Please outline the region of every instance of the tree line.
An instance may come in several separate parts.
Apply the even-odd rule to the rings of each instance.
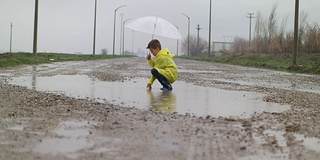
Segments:
[[[256,19],[254,32],[254,36],[250,43],[249,41],[244,38],[238,37],[234,37],[234,42],[231,48],[232,48],[230,52],[233,54],[238,54],[253,53],[262,54],[260,53],[272,54],[277,56],[286,57],[290,56],[293,52],[294,48],[294,31],[287,31],[287,26],[288,16],[285,17],[279,22],[276,15],[277,11],[277,5],[273,5],[271,12],[268,18],[264,18],[261,12],[256,13]],[[299,17],[298,45],[300,55],[307,54],[320,54],[320,26],[316,23],[308,24],[308,14],[302,10]]]

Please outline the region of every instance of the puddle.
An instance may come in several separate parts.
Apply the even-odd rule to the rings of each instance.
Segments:
[[[302,144],[307,148],[311,150],[313,150],[319,153],[320,153],[320,140],[319,138],[311,137],[305,137],[304,135],[298,134],[294,134],[294,135],[298,141],[302,141]]]
[[[115,152],[119,150],[119,148],[115,148],[111,145],[120,143],[123,141],[120,139],[106,137],[102,137],[95,133],[95,126],[100,124],[99,123],[90,121],[76,121],[68,121],[60,122],[56,128],[51,132],[56,135],[52,138],[48,138],[44,139],[33,148],[33,152],[44,154],[59,155],[65,155],[69,158],[73,159],[77,159],[88,152],[98,153]],[[102,143],[103,144],[110,144],[110,148],[103,147]]]
[[[19,118],[14,120],[16,121],[12,121],[12,119],[8,118],[3,118],[5,119],[1,119],[1,121],[6,123],[7,125],[8,123],[8,128],[6,128],[7,130],[18,131],[23,131],[24,129],[25,128],[29,126],[29,120],[31,119],[27,118]]]
[[[290,151],[290,149],[287,144],[287,140],[285,136],[283,135],[287,132],[284,131],[266,130],[263,133],[263,137],[256,135],[252,136],[257,143],[262,145],[267,143],[266,140],[267,137],[273,137],[276,141],[277,143],[282,149],[281,153],[277,153],[273,154],[269,153],[260,154],[242,158],[241,160],[260,159],[264,159],[262,158],[269,159],[289,159]],[[297,133],[293,134],[295,138],[294,141],[303,145],[306,149],[314,151],[320,153],[320,139],[315,137],[307,137],[301,134],[295,134]]]
[[[289,156],[288,154],[278,153],[273,153],[275,154],[269,153],[259,153],[256,155],[252,155],[245,157],[240,158],[237,160],[290,160]]]
[[[133,107],[141,109],[148,109],[152,108],[166,112],[176,112],[180,114],[184,114],[188,113],[192,115],[201,116],[205,116],[209,115],[217,117],[222,116],[226,117],[231,116],[247,117],[256,112],[282,112],[291,108],[287,105],[282,105],[275,103],[266,102],[262,101],[263,94],[251,92],[235,91],[230,91],[198,86],[180,81],[175,82],[173,86],[174,90],[171,92],[162,92],[160,84],[156,81],[151,92],[146,91],[146,85],[147,79],[142,78],[134,79],[128,79],[122,82],[109,82],[93,79],[85,75],[56,75],[58,76],[42,77],[26,76],[14,77],[7,83],[24,86],[40,91],[57,93],[78,98],[90,98],[102,103],[109,103],[115,105],[119,105],[127,107]]]
[[[0,73],[0,76],[9,76],[11,74],[7,73]]]
[[[24,128],[24,126],[18,125],[14,126],[7,129],[9,130],[22,131]]]
[[[301,134],[297,134],[297,133],[293,134],[296,139],[294,140],[296,141],[300,141],[302,145],[306,147],[307,149],[315,151],[320,153],[320,139],[315,137],[307,137]],[[264,134],[267,135],[275,136],[278,142],[281,147],[287,147],[287,143],[285,137],[282,135],[286,132],[284,131],[279,131],[268,130],[264,131]]]
[[[71,154],[82,149],[86,149],[94,146],[95,144],[94,142],[87,139],[90,134],[93,132],[89,130],[95,130],[90,128],[94,123],[86,121],[68,121],[64,122],[61,122],[52,132],[56,134],[57,134],[58,138],[53,138],[43,139],[42,142],[37,145],[34,149],[35,152],[39,152],[39,153],[56,155],[59,154],[68,153],[68,157],[71,158],[75,158],[78,156]]]
[[[94,146],[94,142],[88,142],[83,138],[81,139],[45,139],[36,147],[34,151],[37,152],[44,154],[50,154],[55,155],[69,153],[75,152],[82,149],[86,149]],[[72,158],[76,158],[76,155],[74,155],[68,154],[68,157],[71,158],[70,156],[72,156]]]
[[[291,159],[290,156],[290,149],[287,145],[287,141],[285,137],[284,138],[285,131],[284,131],[265,130],[263,133],[264,136],[262,137],[255,135],[253,137],[257,143],[262,145],[267,143],[265,139],[267,138],[265,137],[274,137],[281,148],[281,152],[273,153],[267,152],[259,153],[255,155],[252,155],[240,158],[239,160],[254,160],[258,159],[265,160],[276,160],[280,159],[287,160]],[[314,151],[318,153],[320,153],[320,139],[315,137],[305,137],[304,135],[298,134],[293,134],[295,138],[295,142],[296,141],[305,147],[306,149]]]

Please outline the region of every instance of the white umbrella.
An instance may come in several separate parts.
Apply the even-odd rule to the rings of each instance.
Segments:
[[[182,37],[176,26],[172,24],[166,20],[162,18],[153,16],[147,16],[149,17],[144,17],[136,19],[132,21],[125,26],[126,27],[133,30],[142,32],[152,34],[152,39],[154,35],[156,35],[169,38],[177,39],[181,39]]]

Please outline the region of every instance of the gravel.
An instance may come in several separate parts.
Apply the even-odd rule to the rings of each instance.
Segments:
[[[26,160],[37,159],[149,159],[157,160],[194,159],[204,160],[209,159],[306,159],[316,160],[320,159],[320,92],[320,76],[293,74],[267,70],[180,59],[175,59],[179,69],[179,80],[207,87],[212,87],[229,90],[260,92],[265,94],[264,101],[290,105],[291,109],[281,113],[266,112],[253,114],[250,118],[222,117],[199,117],[174,113],[170,114],[149,110],[142,110],[108,104],[99,103],[93,100],[74,98],[59,94],[40,92],[19,86],[11,85],[7,83],[11,76],[16,76],[35,73],[40,76],[63,74],[67,75],[78,74],[85,74],[103,81],[120,81],[127,77],[147,77],[150,69],[143,58],[125,58],[119,59],[78,62],[68,62],[58,63],[61,67],[53,68],[49,65],[35,69],[30,66],[24,66],[4,69],[0,70],[0,159],[22,159]],[[280,83],[284,85],[274,85]]]

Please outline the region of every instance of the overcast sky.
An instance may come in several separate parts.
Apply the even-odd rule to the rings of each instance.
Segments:
[[[129,6],[121,8],[117,11],[116,36],[116,54],[120,52],[120,36],[121,16],[123,21],[130,18],[132,20],[146,16],[159,16],[178,26],[183,38],[187,37],[188,22],[186,17],[181,14],[182,12],[191,18],[190,31],[192,36],[197,34],[196,26],[200,24],[200,36],[208,41],[209,0],[97,0],[97,26],[96,49],[97,54],[101,53],[101,49],[106,48],[109,54],[112,54],[113,30],[114,10],[118,7],[126,4]],[[73,53],[78,52],[91,54],[93,49],[93,29],[94,7],[94,0],[39,0],[38,52],[64,52]],[[249,26],[249,18],[246,18],[248,12],[258,13],[258,11],[262,13],[264,17],[268,17],[273,4],[278,4],[277,16],[280,22],[283,17],[288,16],[288,29],[293,28],[294,5],[294,0],[212,0],[212,41],[230,41],[236,36],[248,38]],[[14,52],[19,51],[32,52],[33,44],[33,34],[34,12],[35,0],[0,0],[0,52],[9,52],[10,46],[10,25],[12,22],[13,28],[12,48]],[[150,34],[135,32],[129,29],[125,29],[125,50],[137,52],[138,50],[145,51],[145,47],[151,38]],[[319,0],[304,0],[300,2],[300,11],[304,11],[309,14],[309,22],[315,22],[319,24],[320,18],[320,9]],[[154,36],[162,42],[163,47],[168,47],[174,53],[176,52],[177,40]],[[252,25],[254,29],[255,20],[252,18]]]

